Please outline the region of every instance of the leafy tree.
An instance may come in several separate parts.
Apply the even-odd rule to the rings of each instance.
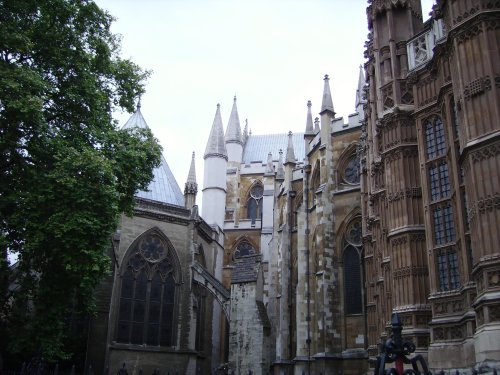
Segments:
[[[28,356],[36,355],[48,360],[69,358],[71,354],[67,344],[70,314],[92,312],[92,292],[110,267],[106,252],[111,245],[111,238],[121,212],[132,214],[135,191],[146,188],[152,178],[152,169],[160,163],[160,146],[148,130],[117,130],[111,114],[117,108],[133,111],[134,101],[144,90],[143,82],[149,74],[130,61],[119,58],[119,38],[110,32],[112,17],[90,0],[0,0],[0,252],[0,284],[0,350],[4,353],[23,353]],[[18,265],[10,270],[4,257],[8,250],[19,255]]]

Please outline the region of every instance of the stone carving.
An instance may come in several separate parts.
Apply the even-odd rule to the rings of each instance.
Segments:
[[[496,143],[483,148],[479,150],[471,153],[471,159],[474,163],[475,162],[481,161],[489,158],[497,156],[500,152],[500,143]]]
[[[461,14],[454,18],[452,21],[453,24],[459,23],[470,17],[480,10],[480,8],[478,4],[476,7],[473,7]]]
[[[421,187],[412,187],[396,192],[392,193],[388,193],[387,197],[387,201],[390,202],[395,202],[405,198],[409,199],[410,198],[418,198],[422,196],[422,194]]]
[[[495,209],[499,209],[500,207],[500,195],[497,191],[493,196],[488,195],[486,198],[479,199],[477,203],[477,205],[479,213],[483,214],[488,211],[492,211],[495,207]]]
[[[487,276],[488,280],[488,287],[496,287],[500,286],[500,270],[494,270],[496,271],[488,272]]]
[[[466,85],[464,89],[463,94],[464,99],[468,101],[473,97],[481,94],[487,91],[491,90],[492,85],[490,76],[485,76],[471,81],[468,85]]]
[[[475,24],[468,28],[464,28],[463,31],[456,35],[456,40],[459,45],[464,42],[474,37],[476,37],[481,33],[483,32],[482,26],[479,24]]]

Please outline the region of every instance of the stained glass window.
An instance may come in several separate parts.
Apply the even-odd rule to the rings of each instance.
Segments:
[[[124,269],[121,282],[120,302],[116,340],[120,342],[141,345],[160,346],[171,346],[174,341],[173,329],[176,292],[176,285],[174,277],[174,266],[172,251],[161,237],[155,234],[147,234],[139,241],[124,263]]]
[[[345,182],[349,183],[350,184],[359,184],[360,180],[360,160],[357,156],[353,155],[348,161],[345,168],[343,177]]]
[[[254,222],[259,219],[261,219],[262,213],[261,203],[262,204],[263,189],[262,185],[258,184],[252,187],[250,191],[248,200],[247,201],[247,218],[251,219],[253,223]]]
[[[344,242],[343,256],[344,278],[344,292],[345,310],[346,314],[362,314],[362,288],[361,269],[360,258],[362,242],[362,234],[361,221],[357,219],[349,224],[346,231]]]
[[[234,255],[235,258],[238,258],[244,256],[250,255],[254,255],[255,254],[255,250],[251,244],[246,240],[242,240],[237,246]]]
[[[354,246],[348,245],[344,250],[344,274],[345,310],[346,314],[358,314],[362,313],[362,305],[361,282],[360,259],[358,251]]]

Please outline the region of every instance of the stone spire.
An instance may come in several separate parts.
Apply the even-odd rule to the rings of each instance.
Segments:
[[[220,104],[217,104],[217,108],[212,127],[207,144],[204,156],[204,159],[211,157],[220,157],[226,159],[228,158],[226,149],[225,145],[223,128],[221,116],[220,111]]]
[[[356,91],[356,95],[355,108],[357,109],[359,105],[366,103],[366,99],[363,98],[364,94],[365,80],[362,64],[361,66],[360,64],[359,69],[358,87]]]
[[[320,122],[318,117],[316,117],[314,121],[314,133],[317,134],[320,130],[319,122],[320,124]]]
[[[293,136],[291,131],[289,131],[288,136],[288,143],[286,155],[285,165],[288,164],[296,164],[295,157],[294,149],[293,145],[292,136]]]
[[[239,117],[237,108],[236,103],[237,98],[234,95],[234,100],[228,124],[225,135],[225,140],[227,144],[232,142],[242,144],[242,137]]]
[[[272,158],[272,154],[270,151],[268,154],[267,162],[266,166],[265,175],[273,175],[274,173],[274,166]]]
[[[333,103],[330,89],[329,80],[329,76],[325,74],[324,79],[324,87],[322,103],[320,114],[322,114],[328,111],[331,112],[333,117],[335,116],[335,112],[333,107]]]
[[[357,87],[356,96],[355,109],[358,114],[358,118],[360,122],[364,121],[365,117],[365,111],[364,106],[367,102],[365,95],[365,80],[364,73],[362,65],[360,65],[359,70],[358,89]]]
[[[308,135],[312,134],[314,133],[312,116],[311,109],[312,104],[310,100],[307,103],[308,111],[307,109],[306,126],[305,134]]]
[[[190,209],[195,205],[197,190],[198,192],[198,185],[196,181],[195,162],[195,152],[192,153],[192,158],[187,180],[185,184],[184,194],[185,200],[185,207]]]
[[[281,180],[283,180],[285,176],[283,161],[283,152],[280,148],[279,153],[279,157],[276,175],[276,179]]]

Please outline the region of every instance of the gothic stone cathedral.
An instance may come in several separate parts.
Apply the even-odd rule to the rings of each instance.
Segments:
[[[335,117],[328,75],[324,79],[323,98],[317,119],[313,120],[312,104],[308,101],[304,133],[254,135],[241,128],[235,97],[225,133],[218,105],[204,155],[203,209],[200,216],[195,201],[198,190],[193,159],[183,194],[164,159],[147,191],[138,193],[134,217],[124,217],[112,243],[113,275],[98,289],[98,314],[90,324],[87,363],[115,374],[124,362],[131,371],[191,374],[360,374],[369,372],[378,353],[378,344],[389,337],[391,313],[398,312],[404,324],[403,336],[413,342],[433,370],[500,369],[500,191],[500,68],[500,2],[489,0],[438,0],[430,19],[424,23],[419,0],[370,0],[367,10],[369,34],[355,99],[356,112],[345,119]],[[147,127],[139,108],[124,127]]]

